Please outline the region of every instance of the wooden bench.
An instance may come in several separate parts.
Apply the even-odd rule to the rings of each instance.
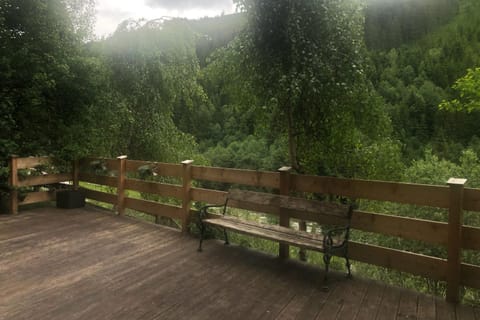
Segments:
[[[349,278],[351,274],[348,253],[348,244],[352,211],[352,206],[334,202],[320,201],[294,197],[240,190],[233,189],[229,191],[224,204],[220,205],[211,205],[205,206],[200,209],[198,222],[201,234],[198,251],[202,251],[202,244],[207,226],[213,226],[223,229],[225,240],[225,244],[229,244],[227,230],[275,241],[285,245],[291,245],[306,249],[322,252],[325,265],[325,280],[327,276],[331,258],[335,255],[345,257]],[[275,225],[246,220],[226,215],[227,209],[230,205],[239,208],[278,215],[280,220],[287,221],[286,226]],[[322,234],[316,234],[288,228],[290,218],[314,222],[322,225]],[[216,207],[223,207],[222,214],[213,214],[210,209]],[[325,228],[326,224],[335,227]]]

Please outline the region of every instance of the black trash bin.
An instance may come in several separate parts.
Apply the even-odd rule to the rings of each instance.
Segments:
[[[60,190],[56,192],[56,204],[57,208],[69,209],[76,208],[80,208],[85,206],[85,197],[84,193],[80,190]]]

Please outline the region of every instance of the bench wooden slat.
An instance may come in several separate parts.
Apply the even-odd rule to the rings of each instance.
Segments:
[[[292,230],[288,228],[275,225],[248,223],[242,220],[229,218],[229,219],[224,218],[220,219],[207,219],[203,220],[204,223],[228,229],[236,232],[282,243],[290,245],[299,246],[308,249],[318,251],[323,251],[323,237],[320,238],[313,234],[309,237],[309,234],[301,235],[298,232],[294,234],[291,233]]]
[[[211,214],[208,219],[204,219],[203,222],[209,224],[214,225],[218,225],[218,221],[227,220],[234,224],[240,224],[244,225],[248,227],[258,227],[261,229],[268,229],[273,231],[285,233],[291,236],[298,237],[305,237],[305,238],[319,241],[323,241],[324,234],[318,234],[310,233],[289,228],[278,225],[271,224],[258,222],[249,220],[244,220],[236,217],[228,216],[215,215]]]
[[[285,209],[298,212],[309,213],[317,215],[322,215],[335,216],[336,218],[349,219],[349,206],[342,204],[301,198],[282,195],[277,195],[236,189],[230,191],[227,196],[227,199],[240,202],[250,203],[266,207],[272,207]],[[314,217],[312,221],[316,220]]]

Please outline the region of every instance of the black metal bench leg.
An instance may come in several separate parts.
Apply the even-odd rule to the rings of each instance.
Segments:
[[[323,257],[324,262],[325,266],[325,271],[324,282],[327,282],[328,278],[328,274],[330,261],[332,257],[332,256],[328,254],[324,254]]]
[[[226,229],[223,230],[224,232],[225,245],[229,245],[230,244],[229,242],[228,235]]]
[[[351,266],[348,256],[345,256],[347,270],[348,270],[347,278],[352,278],[351,270]]]
[[[348,255],[348,244],[345,244],[344,253],[345,261],[346,261],[345,265],[346,265],[348,271],[347,278],[352,278],[351,270],[351,266]]]
[[[204,237],[205,228],[206,227],[202,224],[200,228],[200,240],[199,245],[198,252],[202,252],[202,245]]]

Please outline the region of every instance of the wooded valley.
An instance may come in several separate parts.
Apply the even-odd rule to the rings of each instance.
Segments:
[[[111,36],[100,40],[92,38],[94,1],[4,1],[1,7],[2,132],[0,154],[4,162],[10,154],[27,155],[54,154],[68,159],[91,154],[109,156],[127,154],[132,158],[162,161],[177,161],[191,157],[200,163],[229,167],[274,170],[282,165],[290,165],[300,172],[335,176],[444,183],[450,174],[469,177],[471,187],[478,184],[470,172],[477,170],[480,147],[478,128],[478,76],[480,33],[477,14],[480,10],[478,1],[368,1],[365,8],[352,1],[326,2],[323,11],[303,4],[239,2],[240,14],[190,21],[183,19],[160,19],[152,21],[124,21]],[[430,167],[440,167],[435,176],[423,173]]]
[[[52,155],[68,161],[88,156],[114,157],[125,154],[131,159],[171,162],[193,159],[199,165],[274,171],[287,164],[297,173],[317,175],[443,185],[451,177],[467,178],[467,187],[480,188],[480,2],[476,0],[409,0],[273,1],[237,0],[238,14],[195,20],[161,18],[150,21],[125,20],[108,38],[96,39],[92,32],[95,8],[95,0],[1,0],[0,5],[0,162],[0,183],[4,188],[8,174],[7,161],[10,156]],[[415,217],[436,216],[436,211],[415,209]],[[480,217],[466,215],[471,225],[480,227]],[[387,212],[398,209],[385,205],[380,211]],[[364,210],[378,206],[374,203],[364,203]],[[400,208],[408,216],[413,208]]]

